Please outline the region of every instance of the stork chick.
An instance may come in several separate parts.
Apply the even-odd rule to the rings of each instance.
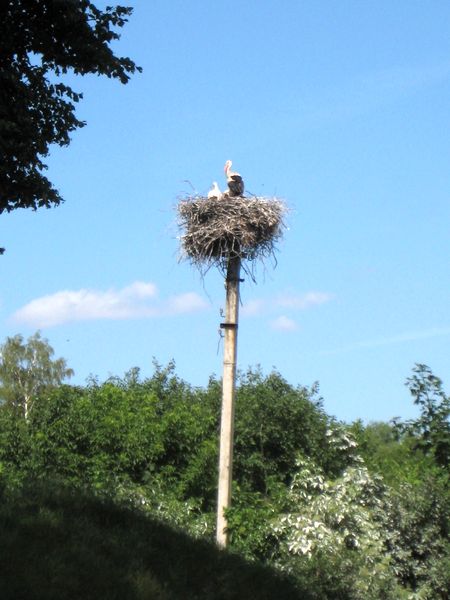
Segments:
[[[207,196],[208,199],[214,198],[221,199],[223,195],[216,181],[214,181],[211,188],[208,193]]]

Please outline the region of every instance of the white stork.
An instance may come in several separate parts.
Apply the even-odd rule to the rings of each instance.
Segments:
[[[231,160],[227,160],[224,167],[224,171],[226,175],[227,179],[228,187],[228,194],[233,197],[243,196],[244,192],[244,183],[242,178],[240,174],[236,172],[231,171],[232,162]]]
[[[216,181],[214,181],[210,190],[207,195],[208,200],[209,199],[214,198],[221,199],[223,194],[222,193]]]

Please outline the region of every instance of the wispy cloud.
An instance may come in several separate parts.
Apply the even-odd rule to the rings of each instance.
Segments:
[[[379,95],[407,93],[410,90],[414,90],[438,84],[450,78],[450,60],[441,63],[417,66],[412,66],[392,67],[375,72],[365,78],[363,83],[372,90],[377,90]]]
[[[245,303],[242,308],[242,312],[243,316],[252,317],[260,316],[266,314],[275,314],[281,310],[291,312],[304,311],[328,302],[334,297],[331,293],[312,291],[301,293],[294,293],[290,291],[276,296],[263,299],[253,299]],[[269,322],[269,326],[273,331],[288,332],[292,332],[298,330],[298,323],[291,317],[283,314],[272,318]]]
[[[365,348],[373,348],[398,344],[432,338],[446,336],[450,335],[450,327],[436,327],[430,329],[405,332],[395,335],[370,339],[357,342],[332,350],[320,353],[324,355],[330,355],[343,353]]]
[[[291,332],[297,330],[298,326],[296,322],[292,319],[284,315],[281,315],[270,322],[270,328],[276,331]]]
[[[300,293],[286,292],[274,297],[262,299],[253,299],[245,302],[242,308],[242,315],[247,317],[258,316],[275,312],[280,309],[287,309],[290,311],[303,311],[326,303],[330,301],[334,298],[333,294],[315,291],[308,291],[310,292]]]
[[[167,314],[179,314],[197,311],[206,308],[206,302],[197,293],[193,292],[189,292],[169,298],[167,305]]]
[[[315,306],[323,304],[331,300],[333,296],[328,293],[311,291],[303,294],[296,294],[288,293],[278,296],[275,300],[275,304],[278,306],[300,310],[305,310]]]
[[[121,289],[111,289],[104,291],[84,289],[78,290],[64,290],[32,300],[12,315],[14,321],[38,327],[49,327],[75,321],[105,319],[116,320],[148,318],[179,314],[199,310],[206,307],[206,302],[198,295],[194,293],[186,293],[174,296],[165,301],[157,301],[157,288],[153,283],[137,281]]]
[[[316,93],[314,98],[304,101],[300,104],[303,117],[309,125],[366,114],[381,107],[392,104],[405,97],[432,86],[438,85],[450,79],[450,60],[438,64],[392,67],[370,73],[363,77],[349,82],[339,87],[324,90]],[[299,107],[295,107],[296,115]]]
[[[255,316],[259,315],[264,312],[267,305],[266,301],[262,299],[254,299],[244,303],[242,307],[241,314],[245,316]]]

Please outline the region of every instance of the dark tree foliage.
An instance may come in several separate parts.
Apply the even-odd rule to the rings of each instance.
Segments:
[[[415,403],[420,409],[420,415],[417,419],[408,421],[404,423],[394,420],[394,426],[399,433],[411,437],[414,441],[414,448],[421,451],[426,455],[432,455],[439,466],[447,469],[450,463],[450,397],[446,395],[442,387],[442,382],[440,378],[434,375],[429,367],[423,364],[416,364],[413,370],[413,374],[406,382]]]
[[[286,569],[296,581],[301,598],[356,600],[396,600],[406,597],[450,599],[449,491],[447,470],[442,468],[448,439],[448,398],[442,391],[441,382],[425,365],[417,365],[408,384],[423,414],[415,421],[404,423],[398,440],[395,426],[381,422],[364,427],[360,421],[351,428],[362,445],[357,449],[347,427],[325,414],[317,388],[292,387],[276,370],[266,375],[252,368],[238,377],[236,405],[233,503],[227,514],[232,552]],[[9,403],[0,404],[0,496],[8,539],[1,539],[10,565],[12,553],[15,561],[8,582],[22,582],[23,564],[38,556],[58,574],[66,591],[68,578],[76,584],[83,569],[57,571],[71,560],[61,561],[61,552],[75,557],[72,531],[55,531],[63,515],[55,501],[55,491],[63,487],[79,508],[79,499],[86,493],[132,508],[132,514],[164,521],[197,537],[213,538],[215,522],[221,382],[212,376],[206,388],[194,388],[176,375],[173,361],[164,367],[154,362],[154,375],[141,381],[138,368],[100,384],[94,377],[86,386],[51,385],[39,390],[27,419]],[[124,531],[105,542],[103,530],[99,538],[108,557],[117,549],[117,564],[125,564],[137,540],[124,547]],[[282,597],[271,592],[265,597],[252,592],[237,593],[234,579],[228,598]],[[80,548],[80,558],[92,547],[92,524],[74,529],[86,532],[86,544]],[[152,583],[148,592],[128,597],[176,598],[188,595],[156,593]],[[155,555],[173,561],[166,541],[162,539]],[[34,517],[16,519],[23,499]],[[30,508],[29,501],[41,487],[47,494]],[[97,518],[111,530],[111,519],[101,508]],[[205,563],[193,556],[188,559],[192,573]],[[40,597],[45,597],[47,576],[38,585]],[[205,598],[218,597],[215,583]],[[68,525],[73,521],[72,502],[67,511]],[[32,582],[35,599],[36,569],[27,581]],[[25,597],[19,587],[10,598]],[[30,540],[40,540],[39,548],[30,545]],[[361,449],[365,464],[355,454]],[[25,525],[18,533],[15,528],[17,523]],[[32,534],[42,525],[44,533]],[[98,580],[110,581],[109,573]],[[365,463],[378,475],[368,473]],[[142,543],[149,545],[147,532]],[[128,582],[132,573],[121,578]],[[79,516],[86,518],[84,507]]]
[[[251,369],[240,376],[237,389],[234,454],[234,476],[239,484],[265,494],[273,478],[285,482],[289,480],[299,455],[309,456],[326,468],[332,461],[331,453],[324,450],[326,434],[329,420],[321,408],[319,399],[314,398],[316,391],[305,388],[294,388],[284,380],[280,374],[275,371],[264,377],[260,371]]]
[[[60,195],[43,173],[46,167],[42,159],[47,156],[50,144],[69,145],[70,133],[86,124],[75,117],[75,105],[83,96],[59,81],[59,77],[69,72],[81,75],[91,73],[117,79],[124,84],[128,82],[130,74],[141,69],[130,59],[115,56],[109,44],[120,37],[114,29],[123,27],[133,9],[121,6],[107,7],[105,11],[99,10],[90,0],[3,0],[0,4],[0,21],[3,25],[0,40],[0,213],[20,208],[50,207],[63,201]]]

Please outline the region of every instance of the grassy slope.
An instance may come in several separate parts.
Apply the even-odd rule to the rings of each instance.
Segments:
[[[160,523],[137,513],[91,497],[65,491],[38,492],[34,490],[13,498],[1,497],[0,512],[0,595],[2,600],[129,600],[216,599],[220,600],[245,599],[307,600],[308,594],[295,590],[292,584],[267,568],[246,562],[238,556],[218,550],[213,544],[193,539]]]

